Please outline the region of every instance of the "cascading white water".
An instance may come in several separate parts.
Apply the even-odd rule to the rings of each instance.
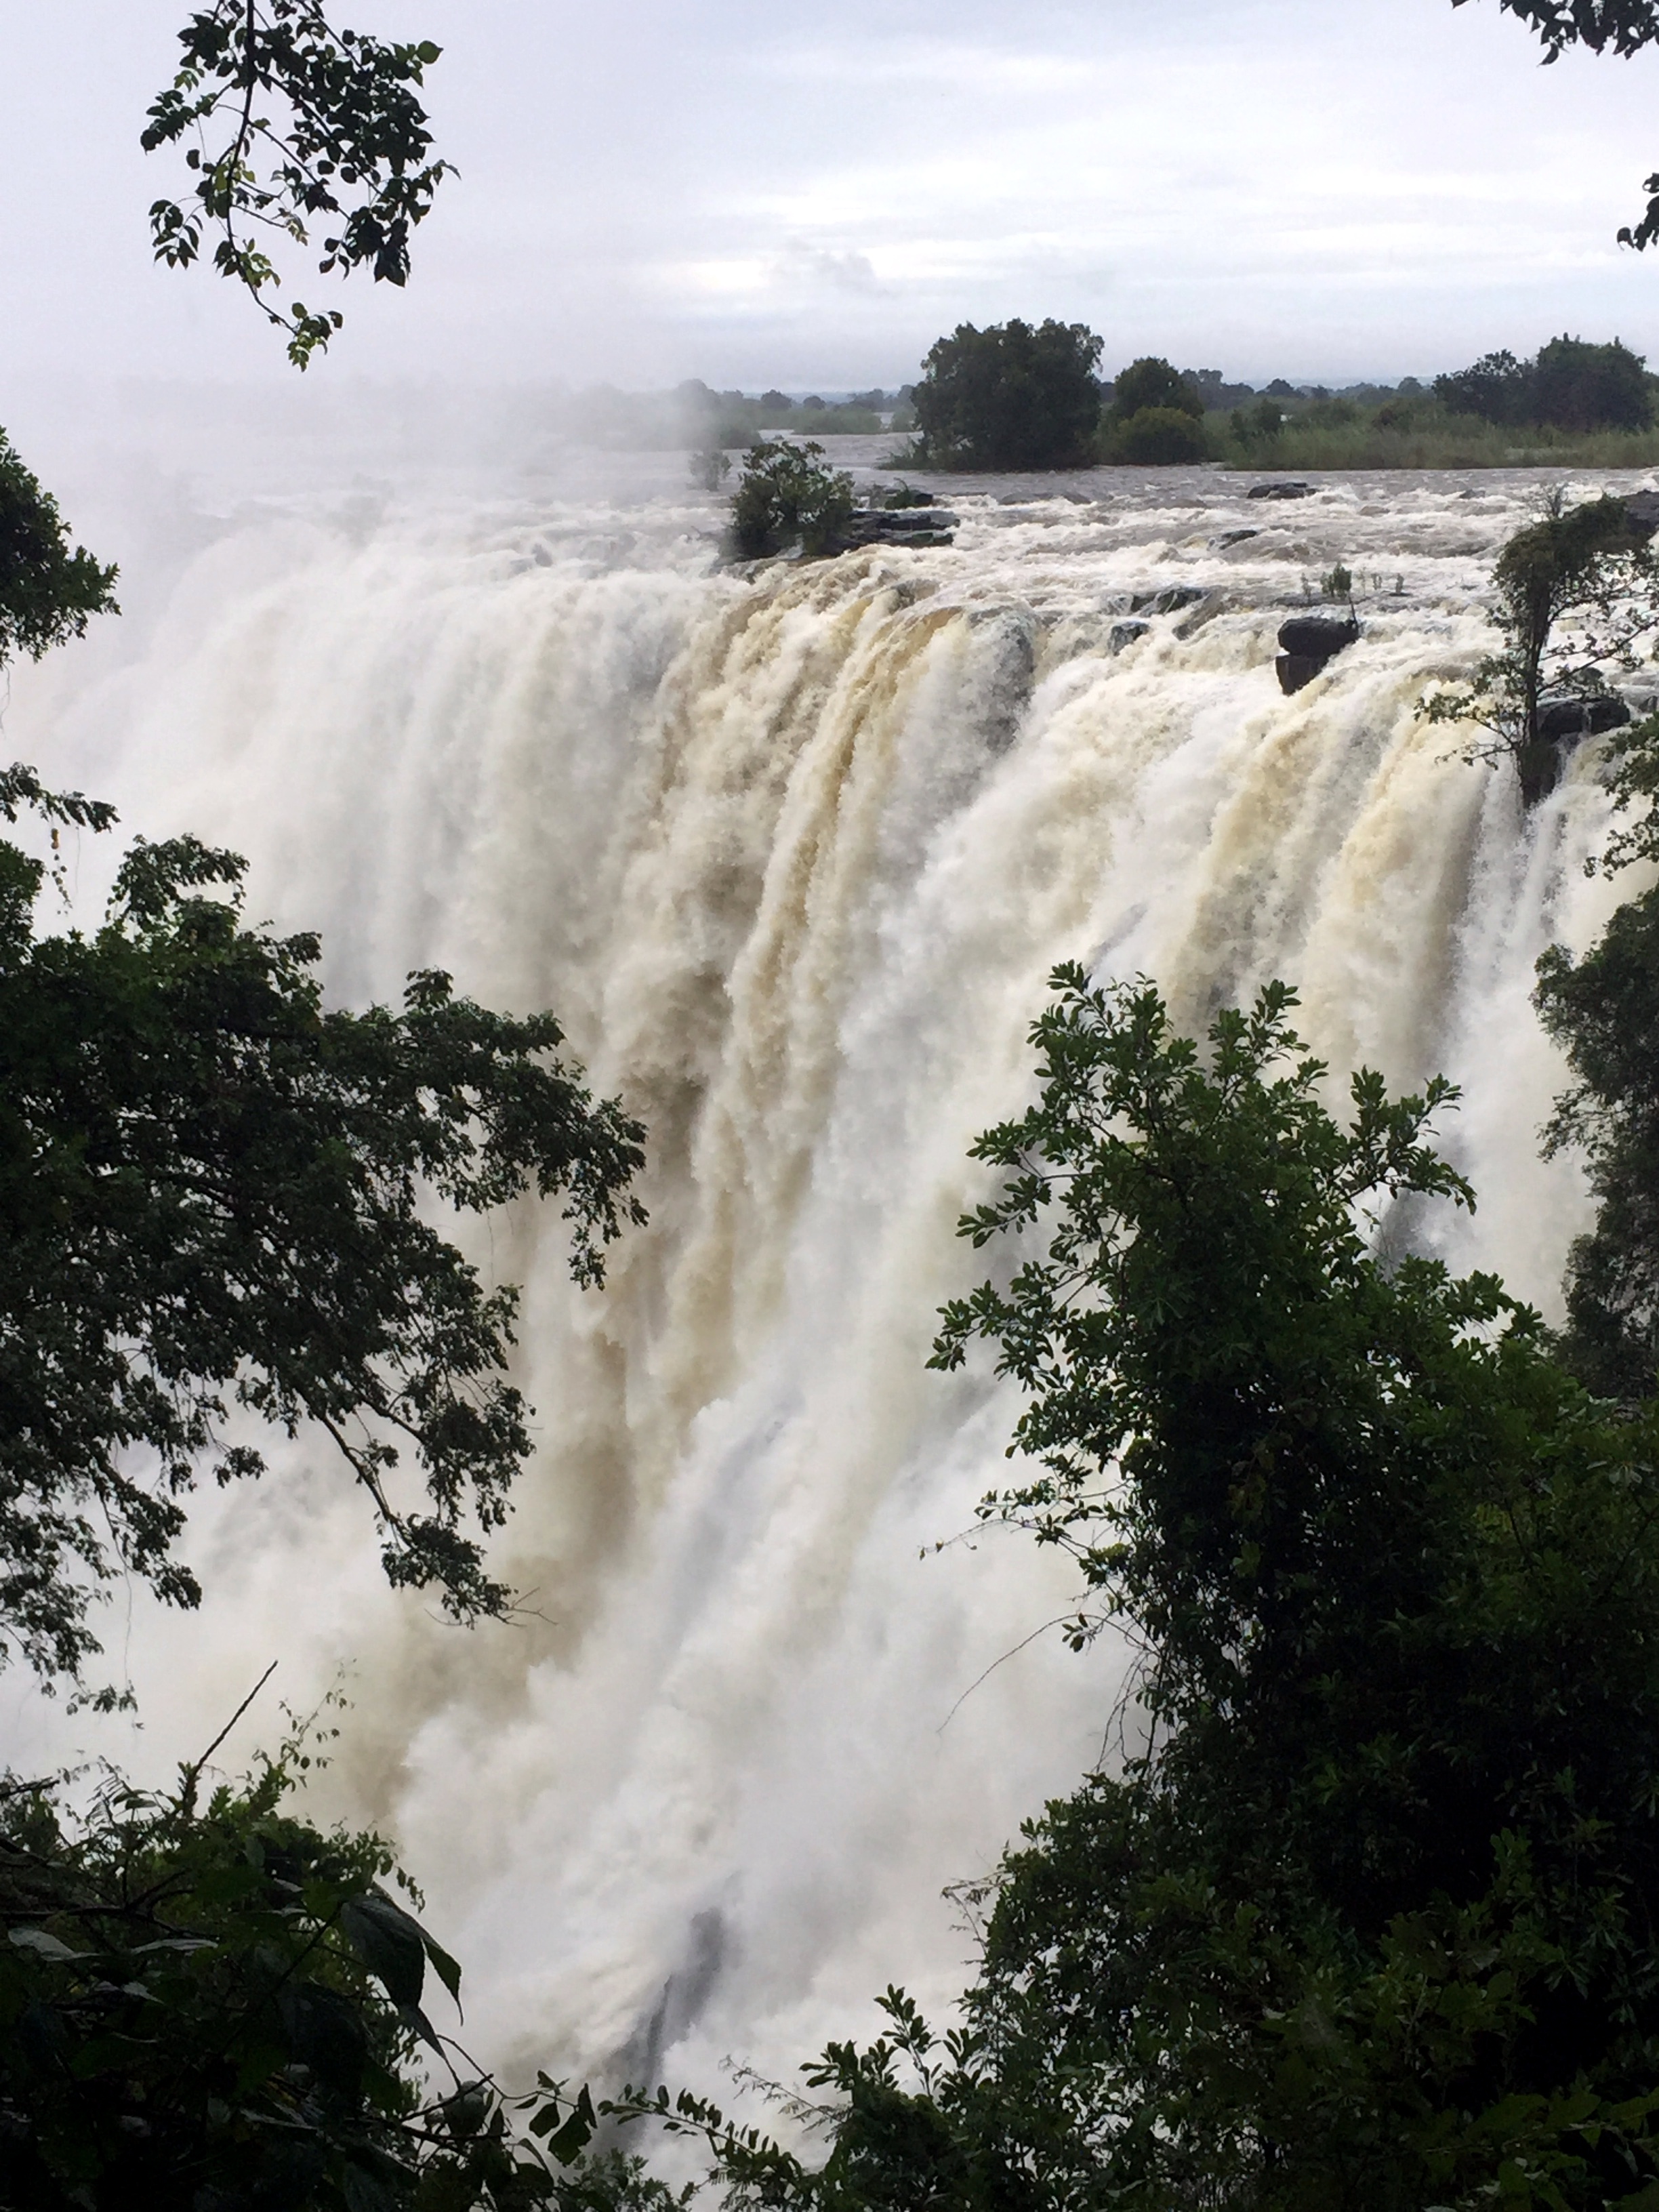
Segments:
[[[1444,1141],[1480,1191],[1480,1212],[1423,1224],[1453,1263],[1491,1265],[1547,1308],[1586,1201],[1571,1162],[1540,1163],[1535,1137],[1561,1073],[1528,1006],[1533,962],[1550,939],[1587,945],[1620,893],[1583,874],[1606,813],[1589,757],[1527,819],[1510,775],[1467,765],[1413,710],[1426,679],[1467,667],[1488,639],[1475,601],[1494,547],[1524,514],[1534,478],[1338,479],[1296,505],[1249,505],[1240,479],[1169,471],[1079,503],[1036,483],[973,490],[955,548],[725,573],[684,495],[643,504],[382,510],[366,501],[255,511],[191,565],[129,659],[20,675],[7,726],[12,751],[120,800],[129,825],[155,836],[188,826],[250,854],[254,911],[324,932],[331,988],[357,1000],[437,963],[489,1002],[556,1007],[598,1086],[619,1091],[650,1127],[649,1229],[619,1247],[603,1294],[570,1289],[556,1215],[525,1209],[472,1238],[489,1272],[526,1285],[522,1364],[542,1437],[502,1562],[532,1609],[519,1626],[463,1635],[380,1587],[364,1513],[322,1449],[302,1449],[259,1491],[205,1501],[194,1540],[213,1596],[193,1620],[116,1610],[111,1656],[131,1667],[150,1725],[141,1760],[197,1747],[270,1656],[302,1705],[344,1667],[353,1705],[328,1799],[394,1832],[468,1974],[470,2039],[493,2057],[718,2082],[726,2051],[782,2074],[830,2034],[867,2030],[869,1993],[896,1978],[936,2002],[960,1985],[965,1944],[940,1886],[984,1869],[1023,1817],[1097,1757],[1121,1662],[1025,1639],[1073,1595],[1064,1569],[1008,1535],[934,1552],[1000,1476],[1015,1403],[982,1372],[945,1379],[924,1370],[935,1309],[977,1272],[952,1223],[982,1188],[968,1142],[1030,1095],[1025,1031],[1056,960],[1158,977],[1188,1023],[1277,974],[1301,985],[1303,1032],[1340,1076],[1361,1060],[1408,1085],[1440,1068],[1465,1087]],[[1283,605],[1339,557],[1357,574],[1365,635],[1304,693],[1282,698],[1271,666]],[[1176,583],[1212,593],[1121,637],[1128,599]],[[14,1739],[63,1743],[12,1682]]]

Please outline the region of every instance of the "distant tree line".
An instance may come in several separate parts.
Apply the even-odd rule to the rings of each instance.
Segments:
[[[1014,320],[983,328],[964,323],[933,346],[913,396],[917,434],[896,458],[921,467],[996,471],[1066,468],[1102,463],[1149,465],[1219,459],[1266,463],[1293,459],[1304,465],[1386,465],[1407,438],[1431,447],[1414,455],[1419,462],[1476,465],[1514,458],[1492,429],[1547,437],[1641,434],[1653,428],[1658,380],[1620,340],[1599,344],[1563,335],[1527,362],[1501,351],[1427,386],[1410,376],[1395,385],[1359,384],[1341,391],[1276,379],[1260,390],[1211,369],[1179,369],[1164,356],[1140,356],[1107,381],[1097,373],[1104,342],[1085,325]],[[1343,433],[1348,444],[1382,441],[1382,452],[1342,451]]]
[[[1550,425],[1577,432],[1608,428],[1639,430],[1651,427],[1658,380],[1647,371],[1644,360],[1618,340],[1599,345],[1564,335],[1542,347],[1535,357],[1523,362],[1507,350],[1489,353],[1467,369],[1436,378],[1435,396],[1451,411],[1511,426]]]
[[[569,433],[596,443],[642,450],[689,448],[697,453],[696,479],[717,489],[727,471],[718,459],[776,439],[890,433],[909,441],[888,457],[896,464],[957,471],[1022,471],[1111,465],[1153,465],[1216,460],[1261,466],[1490,465],[1518,458],[1517,449],[1577,437],[1638,437],[1654,428],[1659,380],[1620,339],[1601,343],[1562,335],[1527,361],[1502,350],[1428,383],[1413,377],[1332,387],[1278,377],[1261,386],[1146,355],[1103,377],[1103,340],[1084,324],[1013,319],[983,328],[964,322],[930,349],[920,380],[843,396],[715,389],[696,378],[654,395],[600,386],[564,402],[562,421]],[[1647,458],[1623,452],[1595,456],[1603,462]]]

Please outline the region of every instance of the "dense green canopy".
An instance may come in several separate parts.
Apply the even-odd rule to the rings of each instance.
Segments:
[[[84,548],[71,548],[55,501],[21,462],[3,431],[0,428],[0,667],[20,653],[37,660],[52,645],[84,634],[89,617],[96,613],[117,611],[112,594],[117,569],[100,563]]]
[[[511,1288],[489,1289],[422,1212],[426,1190],[471,1211],[501,1206],[526,1190],[565,1197],[578,1280],[599,1279],[601,1243],[639,1209],[625,1197],[641,1133],[612,1102],[596,1105],[556,1054],[562,1034],[550,1014],[514,1020],[453,996],[447,975],[412,975],[402,1012],[325,1010],[313,972],[319,943],[243,926],[238,858],[184,838],[128,852],[103,926],[92,933],[36,934],[46,864],[0,840],[0,1651],[22,1656],[43,1674],[75,1674],[89,1651],[88,1589],[124,1566],[173,1602],[195,1603],[196,1581],[171,1555],[199,1462],[223,1479],[258,1474],[264,1462],[232,1406],[291,1435],[303,1429],[330,1437],[372,1498],[393,1582],[435,1588],[459,1618],[502,1611],[510,1594],[485,1574],[477,1536],[504,1519],[510,1483],[531,1447],[520,1394],[502,1379],[516,1299]],[[0,776],[0,811],[104,829],[111,810],[44,792],[27,769]],[[400,1452],[420,1465],[424,1498],[398,1489]]]
[[[1101,411],[1096,372],[1103,342],[1085,326],[1048,320],[1036,327],[1017,319],[981,330],[965,323],[931,348],[914,398],[921,458],[930,463],[983,471],[1062,467],[1086,460]]]

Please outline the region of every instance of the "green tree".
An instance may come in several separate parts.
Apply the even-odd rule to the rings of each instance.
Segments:
[[[1488,734],[1470,750],[1469,757],[1516,760],[1528,804],[1547,793],[1559,769],[1557,750],[1542,729],[1540,714],[1547,694],[1590,703],[1607,694],[1607,671],[1638,665],[1637,648],[1659,620],[1650,536],[1635,523],[1625,502],[1609,495],[1570,507],[1553,494],[1539,519],[1510,538],[1493,568],[1494,618],[1504,641],[1498,652],[1482,659],[1467,685],[1445,687],[1425,700],[1419,711],[1432,722],[1474,722]],[[1557,641],[1557,626],[1570,611],[1581,619],[1565,643]]]
[[[1467,369],[1435,379],[1435,395],[1449,410],[1510,427],[1547,426],[1582,433],[1601,429],[1641,430],[1651,426],[1654,385],[1642,358],[1617,341],[1598,345],[1564,335],[1542,347],[1534,360],[1522,362],[1508,351],[1489,354]]]
[[[1650,1396],[1659,1386],[1659,900],[1651,890],[1620,906],[1598,943],[1577,963],[1557,945],[1540,960],[1535,1001],[1547,1028],[1565,1050],[1575,1080],[1549,1124],[1548,1149],[1583,1151],[1597,1207],[1595,1224],[1571,1247],[1565,1287],[1568,1321],[1561,1355],[1593,1389],[1626,1401]]]
[[[550,1014],[512,1019],[454,996],[447,975],[412,975],[402,1012],[324,1009],[314,936],[276,937],[242,923],[240,859],[185,838],[129,850],[100,928],[39,936],[35,917],[47,866],[12,840],[0,841],[0,1648],[48,1676],[76,1674],[96,1646],[86,1618],[95,1586],[125,1569],[175,1605],[198,1602],[196,1580],[171,1554],[202,1462],[222,1481],[261,1473],[260,1453],[224,1429],[232,1406],[284,1431],[327,1434],[370,1496],[394,1583],[436,1589],[456,1618],[501,1613],[511,1595],[485,1573],[478,1536],[503,1522],[512,1481],[531,1448],[523,1399],[503,1378],[517,1298],[510,1288],[490,1289],[421,1212],[422,1192],[478,1212],[530,1192],[565,1198],[577,1280],[600,1279],[602,1243],[641,1212],[625,1189],[641,1159],[639,1127],[612,1101],[595,1104],[556,1053],[562,1033]],[[112,809],[44,791],[30,770],[0,775],[0,813],[104,830]],[[415,1494],[398,1487],[404,1450],[422,1471]]]
[[[409,275],[410,238],[453,165],[431,156],[432,137],[416,92],[441,50],[429,41],[387,43],[349,28],[334,28],[319,0],[216,0],[195,11],[177,34],[183,51],[176,76],[153,101],[141,141],[146,151],[179,145],[194,180],[184,200],[159,198],[149,210],[155,258],[173,268],[198,259],[206,234],[214,236],[213,264],[220,274],[244,285],[271,322],[289,333],[288,356],[301,370],[343,324],[337,310],[313,311],[295,298],[285,313],[270,301],[283,278],[261,239],[309,247],[317,223],[338,225],[323,239],[319,273],[343,275],[367,265],[376,280],[402,286]]]
[[[1532,368],[1507,349],[1489,353],[1464,370],[1437,376],[1433,387],[1436,398],[1452,413],[1468,415],[1495,423],[1515,426],[1539,419],[1532,414],[1533,397]]]
[[[1534,420],[1577,432],[1603,428],[1640,430],[1651,427],[1655,385],[1643,358],[1615,339],[1608,344],[1594,344],[1564,335],[1540,348],[1532,371]]]
[[[1621,903],[1600,940],[1578,961],[1555,945],[1540,959],[1535,1002],[1547,1028],[1565,1052],[1575,1081],[1558,1103],[1546,1137],[1549,1151],[1582,1152],[1598,1209],[1593,1228],[1571,1248],[1566,1280],[1567,1325],[1561,1341],[1562,1356],[1593,1389],[1626,1401],[1651,1397],[1659,1387],[1659,896],[1650,890]],[[1609,739],[1607,777],[1617,809],[1615,830],[1598,866],[1612,876],[1632,863],[1659,860],[1659,717],[1650,717],[1614,732]]]
[[[846,472],[831,471],[823,465],[824,448],[815,441],[780,439],[757,441],[747,453],[738,486],[731,499],[732,538],[737,552],[745,558],[762,557],[798,544],[809,556],[833,553],[853,509],[852,478]]]
[[[1231,433],[1237,441],[1248,448],[1268,446],[1277,441],[1287,419],[1278,398],[1264,395],[1250,406],[1236,408],[1230,419]]]
[[[1659,1703],[1659,1425],[1589,1400],[1551,1357],[1539,1322],[1490,1279],[1378,1255],[1376,1222],[1394,1202],[1469,1199],[1424,1139],[1447,1086],[1397,1101],[1362,1072],[1346,1126],[1319,1103],[1322,1073],[1289,1031],[1284,986],[1218,1019],[1201,1052],[1145,985],[1092,991],[1073,968],[1036,1028],[1039,1102],[975,1147],[1007,1181],[963,1226],[977,1246],[1018,1240],[996,1278],[945,1310],[934,1363],[951,1368],[981,1339],[1029,1396],[1014,1441],[1035,1472],[981,1509],[1068,1553],[1089,1590],[1073,1640],[1117,1621],[1142,1654],[1123,1769],[1055,1803],[983,1890],[983,1965],[960,2032],[938,2046],[900,1999],[877,2046],[832,2049],[819,2071],[863,2160],[859,2187],[824,2203],[1250,2208],[1251,2212],[1645,2205],[1656,2193],[1659,1954],[1649,1909],[1659,1877],[1651,1812]]]
[[[116,567],[101,565],[82,547],[71,548],[56,502],[20,459],[3,431],[0,429],[0,667],[19,653],[37,659],[52,645],[84,634],[88,619],[96,613],[118,611],[112,595]]]
[[[1164,358],[1147,356],[1137,360],[1118,374],[1113,387],[1109,419],[1115,425],[1122,426],[1145,410],[1177,410],[1196,420],[1202,417],[1205,402],[1195,386]]]
[[[1017,319],[981,330],[965,323],[932,347],[913,398],[919,432],[917,460],[927,465],[975,470],[1048,469],[1079,465],[1087,459],[1100,413],[1100,394],[1095,374],[1103,342],[1085,326],[1048,320],[1037,327]]]

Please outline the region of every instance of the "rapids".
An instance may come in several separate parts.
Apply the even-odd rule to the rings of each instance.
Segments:
[[[490,2058],[722,2085],[726,2052],[783,2075],[829,2035],[870,2031],[870,1993],[894,1979],[942,2005],[971,1948],[941,1887],[986,1870],[1021,1820],[1102,1755],[1123,1661],[1105,1642],[1078,1658],[1038,1632],[1073,1595],[1064,1569],[1009,1535],[954,1542],[1000,1473],[1015,1402],[981,1370],[947,1380],[924,1370],[935,1307],[976,1275],[952,1223],[983,1188],[966,1146],[1030,1092],[1025,1032],[1056,960],[1158,978],[1189,1023],[1278,974],[1301,988],[1300,1029],[1340,1079],[1362,1060],[1405,1085],[1441,1069],[1464,1088],[1443,1142],[1480,1192],[1479,1213],[1414,1224],[1454,1264],[1491,1266],[1547,1310],[1586,1199],[1572,1162],[1540,1163],[1535,1137],[1562,1074],[1528,1003],[1538,952],[1594,939],[1616,894],[1583,872],[1607,820],[1591,755],[1526,819],[1510,774],[1469,765],[1413,711],[1425,680],[1467,669],[1490,640],[1480,604],[1492,550],[1528,513],[1542,474],[1328,478],[1296,502],[1249,501],[1249,478],[1188,470],[947,485],[963,524],[954,547],[732,572],[716,560],[714,507],[643,459],[620,495],[552,477],[476,496],[380,487],[223,504],[170,568],[129,563],[137,611],[125,629],[14,675],[5,736],[13,755],[118,801],[130,830],[197,832],[249,854],[253,913],[323,932],[331,989],[359,1002],[434,964],[487,1002],[556,1008],[592,1076],[648,1122],[650,1226],[617,1248],[602,1294],[570,1289],[557,1212],[525,1208],[470,1237],[485,1271],[526,1285],[521,1369],[542,1439],[503,1552],[526,1618],[467,1636],[380,1585],[367,1514],[322,1448],[302,1444],[258,1491],[203,1499],[192,1546],[212,1595],[193,1620],[117,1600],[106,1643],[138,1687],[147,1733],[48,1711],[10,1679],[3,1712],[14,1757],[101,1748],[154,1772],[206,1740],[270,1658],[302,1710],[341,1677],[352,1704],[319,1801],[392,1832],[467,1973],[468,2039]],[[1352,571],[1364,638],[1293,699],[1273,680],[1274,628],[1338,559]],[[1132,601],[1176,586],[1203,592],[1124,641]],[[269,1712],[242,1729],[226,1757],[278,1731]],[[89,896],[106,860],[88,843],[75,857]]]

